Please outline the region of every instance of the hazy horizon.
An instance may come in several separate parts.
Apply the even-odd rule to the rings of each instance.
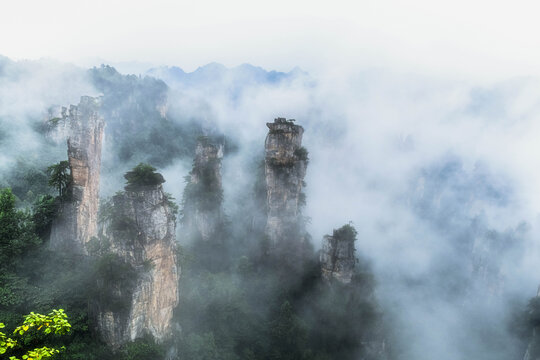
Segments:
[[[84,3],[64,0],[38,1],[10,1],[4,3],[0,18],[0,52],[16,60],[50,58],[86,66],[95,64],[96,57],[115,64],[134,60],[156,66],[168,64],[192,71],[200,65],[216,61],[231,67],[247,62],[278,71],[288,71],[297,65],[315,75],[333,70],[348,73],[359,68],[379,68],[435,76],[479,79],[490,81],[517,76],[540,75],[540,52],[535,45],[540,26],[535,19],[537,5],[532,1],[525,0],[509,3],[501,1],[455,1],[451,3],[416,0],[405,3],[395,0],[353,2],[346,0],[337,1],[331,6],[322,1],[296,1],[252,2],[241,0],[226,3],[210,0],[185,5],[172,0],[161,0],[153,2],[119,0],[112,2],[98,0]]]

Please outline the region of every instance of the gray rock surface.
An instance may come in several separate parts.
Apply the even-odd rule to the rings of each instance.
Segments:
[[[64,131],[67,136],[68,156],[69,165],[72,176],[72,183],[67,190],[67,197],[61,206],[59,216],[53,221],[49,243],[51,248],[73,253],[86,254],[85,245],[91,238],[97,234],[97,219],[99,200],[99,190],[102,142],[104,127],[104,121],[99,112],[100,104],[98,99],[86,96],[82,96],[78,106],[70,106],[69,112],[66,108],[62,108],[62,121],[64,125]]]
[[[184,195],[184,201],[183,216],[182,220],[184,237],[188,240],[199,239],[203,241],[220,238],[217,233],[223,224],[224,219],[224,215],[222,207],[222,193],[223,195],[221,168],[222,166],[221,162],[223,155],[223,145],[211,143],[209,139],[203,137],[198,140],[192,170],[190,174],[189,182],[186,187]]]
[[[276,247],[281,242],[286,242],[288,246],[300,245],[304,240],[303,236],[305,232],[303,226],[303,221],[300,211],[302,203],[302,190],[307,167],[307,157],[301,145],[304,129],[292,121],[277,117],[273,123],[266,123],[269,130],[265,143],[265,177],[267,189],[267,217],[266,232],[272,247]]]
[[[354,273],[356,261],[355,252],[354,239],[339,239],[329,235],[325,235],[323,241],[322,249],[320,253],[320,259],[322,275],[324,279],[328,280],[335,279],[344,284],[350,283]]]
[[[179,270],[177,266],[175,230],[175,217],[172,213],[162,187],[160,185],[142,187],[134,191],[127,191],[113,197],[112,209],[113,213],[107,216],[100,231],[100,240],[110,246],[108,251],[117,256],[119,260],[134,270],[131,286],[125,286],[125,279],[108,285],[108,289],[113,289],[113,296],[126,302],[123,309],[114,309],[105,301],[96,301],[93,311],[99,333],[103,340],[115,348],[150,333],[159,343],[170,336],[173,328],[173,311],[178,303],[178,290]]]

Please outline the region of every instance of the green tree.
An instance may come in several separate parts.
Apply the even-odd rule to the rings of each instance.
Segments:
[[[15,197],[10,188],[0,189],[0,269],[5,268],[10,264],[14,257],[20,255],[27,249],[40,243],[39,239],[34,231],[34,226],[30,214],[26,212],[17,210],[15,206]]]
[[[194,360],[209,360],[220,359],[220,350],[216,344],[213,332],[211,332],[200,334],[188,334],[182,341],[182,345],[180,348],[180,358]]]
[[[160,173],[156,173],[156,168],[155,168],[148,164],[140,163],[125,174],[124,177],[127,181],[125,188],[126,190],[131,191],[143,186],[154,186],[159,185],[165,182],[164,178]]]
[[[307,164],[309,161],[309,154],[308,150],[304,147],[300,147],[296,149],[295,148],[294,155],[300,160],[302,160],[306,162]]]
[[[49,195],[41,195],[34,203],[32,209],[32,221],[33,219],[36,234],[38,235],[43,239],[49,238],[48,237],[53,220],[55,218],[57,211],[57,204],[56,200],[53,196]]]
[[[51,348],[44,346],[30,350],[24,349],[22,345],[29,342],[28,338],[23,338],[23,336],[28,336],[31,338],[37,334],[40,330],[47,335],[53,333],[59,335],[67,334],[71,330],[71,326],[63,309],[53,310],[48,314],[44,315],[32,312],[28,315],[26,315],[23,324],[15,328],[13,332],[14,337],[9,337],[4,333],[0,331],[0,354],[20,352],[24,354],[20,358],[14,355],[9,357],[10,360],[36,360],[47,359],[60,352],[62,349]],[[6,328],[4,324],[0,322],[0,329]]]
[[[62,161],[57,164],[52,165],[47,168],[47,172],[49,176],[48,184],[58,190],[59,196],[63,196],[72,179],[71,175],[68,161]]]
[[[122,353],[121,360],[156,360],[163,359],[165,355],[164,347],[158,344],[156,344],[154,339],[150,335],[145,337],[126,344],[122,347],[121,352]]]
[[[334,229],[333,232],[333,237],[340,240],[345,241],[356,241],[357,231],[351,223],[345,225],[338,229]]]
[[[298,316],[294,312],[291,304],[287,301],[284,301],[270,326],[270,331],[272,347],[270,359],[295,360],[304,359],[306,350],[305,348],[307,335],[306,328]]]

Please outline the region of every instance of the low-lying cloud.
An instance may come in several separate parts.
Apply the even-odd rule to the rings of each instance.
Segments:
[[[351,220],[358,231],[357,251],[372,263],[377,283],[377,293],[391,331],[391,338],[400,359],[506,359],[518,356],[521,350],[507,331],[507,324],[513,310],[511,303],[522,303],[534,295],[539,279],[538,212],[540,205],[540,171],[534,159],[539,152],[540,81],[533,78],[518,78],[488,86],[370,69],[348,73],[330,72],[315,79],[300,71],[292,72],[275,81],[254,76],[251,68],[237,68],[233,71],[217,67],[226,75],[202,77],[190,82],[181,77],[175,80],[153,70],[152,75],[163,77],[168,86],[166,105],[163,109],[166,120],[177,124],[200,123],[203,133],[223,134],[237,146],[223,161],[225,212],[235,213],[237,200],[251,190],[253,183],[253,163],[263,154],[266,123],[277,117],[293,118],[305,128],[304,144],[309,151],[305,215],[312,219],[308,226],[316,248],[324,235]],[[0,170],[8,172],[17,158],[37,158],[52,162],[66,156],[64,144],[51,144],[34,130],[51,105],[76,104],[81,95],[97,93],[84,70],[67,65],[45,62],[14,63],[3,59],[0,63]],[[166,178],[165,189],[181,200],[183,178],[191,168],[191,159],[179,156],[160,169]],[[118,163],[117,170],[103,173],[104,197],[121,188],[121,173],[132,164]],[[115,162],[117,158],[104,155],[104,161]]]

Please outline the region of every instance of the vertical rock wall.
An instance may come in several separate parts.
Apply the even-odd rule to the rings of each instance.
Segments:
[[[388,360],[388,352],[386,348],[385,331],[381,314],[378,310],[372,273],[368,264],[357,259],[355,254],[356,228],[349,224],[333,230],[332,236],[328,235],[324,236],[320,257],[321,275],[328,285],[327,292],[334,292],[340,299],[335,301],[343,306],[342,310],[345,317],[342,321],[352,321],[361,324],[352,327],[359,345],[357,359],[370,360]],[[370,320],[364,323],[366,309],[373,315]]]
[[[104,128],[104,122],[99,113],[100,104],[98,100],[87,96],[83,96],[78,106],[70,106],[69,110],[62,108],[62,119],[67,130],[68,160],[73,181],[67,190],[67,196],[62,205],[57,219],[53,222],[50,239],[50,247],[54,249],[60,249],[64,251],[86,254],[85,245],[91,238],[97,234],[97,217],[99,201],[99,189],[102,141]]]
[[[342,238],[326,235],[323,240],[322,251],[321,249],[320,257],[321,269],[323,278],[327,280],[335,279],[344,284],[350,283],[354,272],[356,261],[355,254],[354,239]]]
[[[161,185],[143,187],[114,196],[112,206],[100,233],[102,244],[108,245],[109,259],[116,272],[125,271],[123,275],[110,276],[107,272],[108,263],[102,263],[100,267],[103,272],[98,284],[99,294],[97,301],[93,305],[93,311],[99,333],[103,340],[115,348],[149,333],[159,342],[170,336],[173,328],[173,311],[178,303],[178,286],[179,272],[177,267],[175,229],[175,219]]]
[[[525,353],[522,360],[535,360],[540,359],[540,349],[537,347],[540,342],[540,326],[534,325],[532,328],[532,335],[531,337]],[[540,302],[540,287],[539,285],[537,292],[536,298],[534,300]]]
[[[185,236],[191,240],[198,240],[207,241],[213,238],[216,239],[223,222],[222,198],[223,194],[221,168],[221,160],[223,156],[223,146],[211,143],[209,139],[205,138],[200,138],[197,144],[193,168],[190,174],[188,183],[185,188],[183,202],[183,214],[182,222],[184,226]]]
[[[292,121],[277,117],[273,123],[266,123],[269,130],[265,143],[265,174],[267,189],[267,216],[266,233],[273,248],[284,241],[289,246],[300,245],[303,241],[304,230],[300,212],[302,201],[302,188],[307,166],[307,155],[301,145],[304,129]]]

